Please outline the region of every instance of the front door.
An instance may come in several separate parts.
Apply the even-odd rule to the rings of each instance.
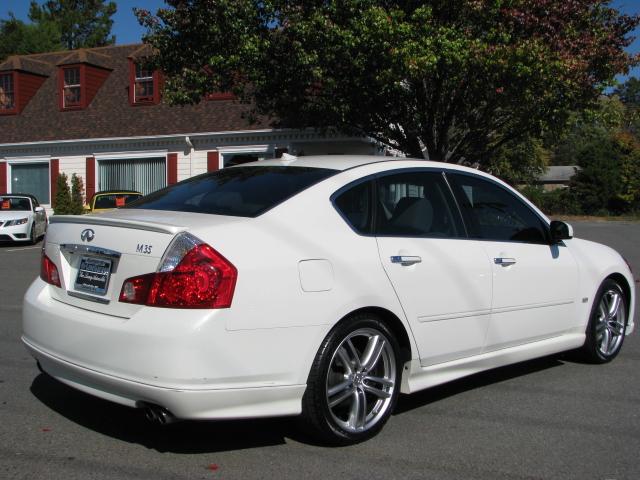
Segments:
[[[575,326],[576,308],[577,265],[568,249],[563,244],[550,244],[547,225],[522,199],[495,182],[469,174],[448,174],[471,236],[481,243],[492,265],[493,281],[493,295],[491,321],[485,350],[495,350],[560,335]]]

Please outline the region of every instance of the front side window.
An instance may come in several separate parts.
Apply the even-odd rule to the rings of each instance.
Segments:
[[[5,110],[13,110],[15,107],[14,78],[12,73],[0,74],[0,111]]]
[[[81,106],[81,89],[80,70],[79,66],[74,68],[68,68],[64,69],[63,101],[64,108]]]
[[[377,194],[376,234],[380,235],[395,236],[455,238],[464,237],[464,228],[457,212],[448,187],[441,173],[437,172],[430,172],[410,171],[402,173],[382,176],[378,179]]]
[[[473,175],[455,174],[446,174],[453,184],[456,197],[465,218],[470,236],[474,238],[499,241],[514,241],[532,243],[547,243],[545,228],[542,221],[523,201],[501,186],[488,180]]]
[[[15,164],[11,165],[11,191],[14,193],[25,193],[30,194],[36,197],[39,203],[44,204],[49,204],[49,190],[50,186],[49,169],[49,164],[44,162],[35,163]]]
[[[196,176],[148,195],[126,208],[135,208],[156,210],[177,211],[247,217],[256,217],[315,184],[338,172],[332,169],[301,167],[267,166],[263,167],[248,165],[224,169]]]
[[[134,92],[134,102],[137,103],[154,102],[154,84],[153,71],[142,65],[136,63],[135,69]]]

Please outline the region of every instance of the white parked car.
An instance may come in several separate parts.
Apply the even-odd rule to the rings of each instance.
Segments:
[[[40,206],[35,196],[28,194],[0,194],[0,241],[28,242],[33,244],[46,233],[47,226],[47,216],[44,208]]]
[[[332,156],[269,160],[201,175],[154,193],[132,206],[97,216],[53,216],[43,252],[41,277],[30,286],[24,301],[24,343],[46,373],[75,388],[124,405],[146,409],[148,417],[163,422],[177,419],[222,419],[301,414],[316,433],[332,443],[345,444],[361,441],[377,433],[390,416],[400,392],[410,393],[491,368],[577,348],[593,363],[607,362],[619,354],[625,334],[633,332],[634,288],[632,272],[621,256],[609,247],[574,238],[569,224],[549,220],[515,190],[487,174],[455,165],[379,157]]]

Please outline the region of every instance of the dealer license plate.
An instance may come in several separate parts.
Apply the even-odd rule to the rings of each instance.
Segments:
[[[107,291],[111,269],[111,260],[107,259],[92,257],[83,257],[80,258],[80,263],[75,283],[75,289],[98,295],[104,295]]]

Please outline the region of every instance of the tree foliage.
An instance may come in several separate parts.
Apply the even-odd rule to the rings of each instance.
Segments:
[[[146,39],[158,52],[152,61],[167,74],[166,95],[173,103],[193,103],[214,90],[232,90],[245,101],[254,103],[254,113],[270,116],[276,126],[302,128],[309,127],[368,135],[409,155],[485,166],[497,151],[563,125],[568,112],[592,103],[613,78],[639,60],[623,51],[639,19],[619,13],[605,0],[438,0],[423,1],[374,0],[166,0],[170,8],[160,9],[156,15],[137,9],[138,20],[149,29]]]
[[[0,62],[11,55],[20,54],[28,54],[59,50],[63,48],[60,39],[60,33],[56,25],[51,23],[35,24],[27,24],[10,14],[9,18],[0,20]]]
[[[62,45],[67,49],[72,49],[96,47],[115,44],[115,36],[111,35],[111,31],[113,24],[112,16],[117,12],[116,2],[103,0],[47,0],[40,6],[35,0],[31,0],[29,14],[31,21],[38,25],[53,24],[58,28]]]
[[[71,213],[71,194],[68,182],[68,176],[64,173],[60,173],[56,180],[56,192],[53,205],[54,211],[54,215],[65,215]]]
[[[84,186],[83,182],[82,177],[77,175],[73,172],[71,179],[70,206],[70,214],[76,215],[80,215],[85,213],[84,206]]]

